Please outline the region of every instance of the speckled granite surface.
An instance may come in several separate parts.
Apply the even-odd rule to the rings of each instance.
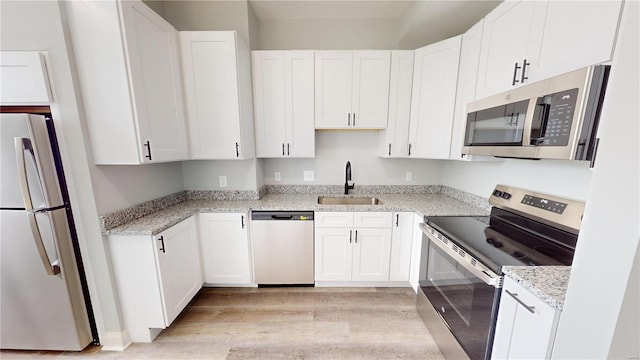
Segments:
[[[267,193],[261,200],[189,200],[113,228],[104,230],[102,234],[153,235],[157,234],[197,212],[247,212],[252,209],[257,210],[302,210],[325,211],[406,211],[417,212],[422,215],[441,216],[488,216],[488,211],[441,194],[406,193],[402,194],[373,194],[381,200],[380,205],[317,205],[317,194],[281,194]]]
[[[509,266],[501,268],[505,275],[511,278],[555,309],[562,310],[571,268],[570,266]]]
[[[185,190],[177,193],[172,194],[127,208],[103,215],[99,216],[99,221],[101,229],[103,233],[108,229],[114,228],[133,221],[136,219],[152,214],[160,210],[183,202],[187,199]]]

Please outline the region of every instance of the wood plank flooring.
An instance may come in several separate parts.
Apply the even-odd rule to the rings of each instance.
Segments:
[[[415,309],[415,295],[410,288],[207,288],[203,289],[169,328],[164,330],[152,344],[132,344],[123,352],[102,352],[99,347],[90,347],[82,352],[4,351],[0,352],[1,359],[121,359],[225,359],[229,360],[248,359],[444,359],[439,349]]]

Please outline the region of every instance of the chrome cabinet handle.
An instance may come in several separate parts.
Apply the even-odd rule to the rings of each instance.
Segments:
[[[516,61],[514,68],[514,69],[512,81],[512,85],[516,85],[516,83],[520,82],[517,78],[517,73],[520,68],[521,70],[521,68]]]
[[[147,148],[147,155],[143,156],[146,158],[150,160],[152,160],[151,150],[150,141],[146,141],[143,145],[144,146]]]
[[[58,260],[52,262],[49,257],[43,242],[42,236],[36,218],[36,213],[33,212],[33,203],[28,184],[26,166],[25,151],[29,151],[34,163],[37,162],[30,139],[15,137],[14,143],[16,154],[18,176],[24,204],[26,209],[32,234],[34,238],[35,244],[42,262],[48,275],[56,275],[60,273],[60,269]],[[38,184],[42,183],[36,166],[36,173],[38,177]]]
[[[508,294],[520,304],[528,311],[532,314],[535,314],[535,308],[534,306],[530,306],[526,304],[516,296],[518,296],[518,293],[513,293],[506,289],[505,288],[505,292]]]
[[[356,126],[356,113],[353,113],[353,126]]]
[[[162,236],[160,236],[157,240],[161,242],[161,247],[162,248],[158,249],[164,253],[166,253],[165,248],[164,237]]]
[[[348,113],[348,126],[351,126],[351,113]]]
[[[528,78],[526,75],[526,69],[530,64],[528,61],[527,63],[527,59],[524,59],[522,68],[521,81],[519,82],[524,83]]]

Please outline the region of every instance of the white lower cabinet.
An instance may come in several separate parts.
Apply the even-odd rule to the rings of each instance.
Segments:
[[[409,281],[413,240],[414,216],[414,212],[398,212],[393,214],[392,240],[390,264],[389,277],[389,281]]]
[[[391,255],[392,213],[388,212],[316,212],[315,233],[315,281],[389,281],[389,268]]]
[[[492,354],[492,359],[546,359],[550,358],[560,313],[542,300],[537,297],[510,278],[505,276],[497,320],[495,336]]]
[[[249,244],[248,221],[247,213],[200,213],[199,218],[199,231],[204,280],[205,284],[217,285],[221,284],[232,285],[248,285],[252,283],[251,251]]]
[[[111,235],[108,240],[113,268],[126,328],[133,342],[151,342],[161,330],[169,326],[202,287],[202,276],[195,219],[193,216],[154,236],[128,235]]]

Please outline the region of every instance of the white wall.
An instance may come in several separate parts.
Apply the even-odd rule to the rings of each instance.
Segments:
[[[164,163],[160,164],[121,166],[92,166],[92,179],[94,186],[96,203],[99,214],[104,214],[118,210],[178,192],[184,189],[181,163]]]
[[[423,185],[440,184],[442,172],[442,162],[434,160],[392,159],[377,158],[378,138],[378,131],[316,131],[316,157],[312,159],[263,159],[265,184],[313,184],[332,185],[345,184],[345,166],[347,161],[351,161],[352,169],[352,179],[357,185]],[[303,174],[304,170],[313,170],[315,174],[315,182],[303,182]],[[405,174],[408,170],[413,173],[413,182],[405,182]],[[277,171],[281,172],[282,182],[275,182],[273,174]]]
[[[93,187],[90,174],[90,151],[78,83],[77,82],[73,54],[68,37],[64,10],[58,2],[48,1],[1,1],[0,6],[0,23],[2,27],[0,34],[0,49],[5,50],[31,50],[46,51],[48,55],[48,72],[51,80],[54,100],[51,106],[70,195],[70,199],[89,287],[97,324],[102,341],[108,340],[111,334],[119,334],[124,327],[119,317],[119,307],[115,290],[110,274],[110,264],[107,257],[99,227],[97,205],[93,194],[102,190]]]
[[[537,160],[506,159],[498,161],[470,162],[456,161],[446,162],[442,184],[487,198],[493,190],[496,184],[509,185],[526,189],[579,200],[586,200],[591,177],[591,173],[588,162],[553,160]]]
[[[374,19],[281,19],[279,20],[259,20],[259,48],[273,50],[302,49],[334,49],[338,50],[345,49],[397,49],[397,41],[399,24],[397,20]]]
[[[238,31],[238,35],[243,39],[246,44],[250,44],[251,39],[248,16],[249,6],[247,1],[219,0],[213,1],[192,1],[187,0],[183,1],[165,1],[164,8],[164,18],[174,26],[179,31],[202,31],[207,30],[216,31],[233,30]]]
[[[182,176],[184,180],[184,190],[258,190],[257,160],[253,159],[251,160],[195,160],[182,162]],[[219,186],[219,176],[227,176],[227,186],[223,188]]]
[[[563,310],[560,319],[552,358],[562,359],[573,358],[604,359],[615,353],[615,358],[636,359],[640,357],[638,346],[640,335],[638,327],[638,302],[632,307],[623,307],[625,294],[629,292],[630,298],[637,297],[637,283],[633,284],[628,280],[638,278],[637,274],[631,275],[640,239],[640,148],[637,143],[640,132],[639,86],[640,2],[628,1],[625,6],[619,38],[614,55],[602,116],[601,128],[598,135],[601,139],[594,169],[582,226],[577,245]],[[634,317],[635,324],[629,327],[623,323],[627,316]],[[632,333],[616,332],[619,321],[623,321],[621,329],[630,328]]]

